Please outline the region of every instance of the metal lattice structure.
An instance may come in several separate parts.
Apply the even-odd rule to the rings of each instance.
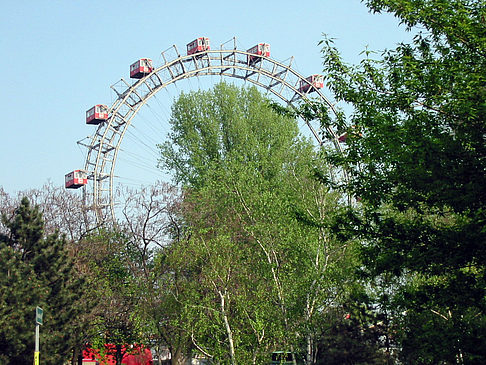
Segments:
[[[125,134],[138,111],[159,91],[180,80],[198,76],[214,75],[240,79],[251,83],[272,93],[285,104],[297,110],[298,103],[309,100],[312,91],[312,99],[316,99],[335,113],[334,107],[319,89],[308,87],[304,92],[299,86],[307,79],[291,68],[293,57],[287,65],[267,57],[259,57],[256,63],[250,61],[251,53],[236,49],[236,41],[234,41],[234,48],[210,50],[190,55],[181,55],[175,45],[162,53],[163,64],[145,76],[135,81],[128,82],[123,79],[111,87],[115,91],[116,99],[109,108],[109,118],[99,125],[87,142],[77,142],[88,149],[84,168],[92,185],[84,187],[84,194],[87,207],[95,211],[98,223],[110,219],[115,220],[114,193],[114,181],[117,156]],[[336,149],[341,150],[336,130],[326,126],[326,135],[331,137],[325,141],[333,143]],[[313,126],[312,122],[303,118],[319,145],[325,142],[317,130]]]

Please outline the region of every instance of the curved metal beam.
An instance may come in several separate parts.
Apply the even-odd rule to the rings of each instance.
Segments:
[[[299,101],[310,101],[309,96],[310,91],[335,114],[335,108],[319,89],[308,88],[305,92],[299,89],[301,82],[307,82],[305,78],[287,65],[267,57],[260,57],[254,62],[250,61],[250,53],[235,49],[225,49],[205,51],[198,54],[182,56],[178,53],[177,48],[173,46],[161,54],[166,62],[144,77],[131,84],[122,79],[118,82],[121,87],[112,87],[118,97],[109,108],[109,119],[100,125],[91,137],[84,169],[89,172],[89,178],[93,181],[92,192],[84,191],[86,201],[91,201],[91,208],[95,211],[98,222],[105,221],[108,213],[115,222],[115,215],[113,191],[116,160],[123,138],[132,121],[142,106],[146,104],[150,98],[164,88],[180,80],[198,76],[214,75],[241,79],[249,82],[272,93],[295,110],[299,111],[295,104]],[[331,127],[325,127],[336,149],[343,151],[336,133]],[[309,120],[303,118],[306,124],[320,145],[323,141]],[[166,56],[172,49],[177,57],[168,60]],[[105,208],[109,208],[110,212],[106,213]]]

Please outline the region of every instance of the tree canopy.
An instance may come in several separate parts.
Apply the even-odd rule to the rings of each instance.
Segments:
[[[176,170],[176,177],[185,187],[182,220],[186,228],[186,238],[173,244],[170,259],[178,270],[179,280],[184,280],[186,307],[185,318],[191,329],[193,345],[202,353],[223,363],[261,363],[274,350],[302,351],[298,356],[314,358],[316,346],[315,337],[321,318],[338,299],[345,276],[347,251],[336,243],[321,223],[329,210],[336,205],[339,197],[313,177],[315,170],[325,169],[313,144],[300,135],[295,120],[275,112],[268,101],[254,88],[240,88],[222,83],[208,91],[182,95],[174,104],[172,117],[173,133],[169,141],[161,147],[162,165]]]
[[[415,35],[412,43],[403,43],[378,55],[368,50],[360,65],[352,66],[343,62],[333,41],[328,38],[323,39],[324,70],[329,86],[339,100],[350,104],[352,111],[345,119],[348,135],[346,152],[343,156],[329,155],[329,160],[348,169],[351,178],[345,185],[346,190],[362,202],[355,208],[337,215],[333,227],[343,238],[352,237],[361,241],[366,274],[374,277],[390,273],[401,278],[400,290],[395,291],[395,304],[403,307],[402,358],[410,362],[429,363],[463,361],[474,363],[485,357],[485,330],[486,194],[486,99],[486,9],[483,1],[440,0],[371,0],[365,2],[372,12],[391,12]]]

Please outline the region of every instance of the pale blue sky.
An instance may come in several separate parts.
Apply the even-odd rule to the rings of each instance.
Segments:
[[[39,188],[50,179],[57,185],[63,185],[65,172],[84,167],[84,151],[75,143],[95,130],[85,124],[85,111],[95,104],[111,104],[110,86],[123,77],[128,79],[129,65],[138,58],[147,57],[156,61],[162,51],[174,44],[182,51],[188,42],[201,35],[210,37],[212,45],[217,46],[236,35],[239,49],[247,49],[259,42],[271,43],[271,57],[282,61],[294,55],[294,67],[304,75],[322,71],[322,61],[318,44],[323,32],[334,38],[346,61],[359,62],[359,53],[367,46],[373,50],[382,50],[410,37],[391,15],[372,15],[359,0],[255,1],[222,1],[88,0],[20,0],[3,2],[0,17],[0,68],[2,72],[2,85],[0,92],[2,137],[0,147],[0,186],[10,193],[31,188]]]

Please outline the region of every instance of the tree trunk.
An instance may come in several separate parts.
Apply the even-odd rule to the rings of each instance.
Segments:
[[[116,350],[115,357],[116,365],[122,365],[122,357],[123,357],[121,345],[117,344],[116,346]]]
[[[82,350],[80,351],[78,347],[75,347],[73,351],[73,355],[71,363],[73,365],[82,365],[82,361],[83,357],[82,354]]]
[[[307,348],[306,363],[307,365],[311,365],[314,363],[313,348],[313,341],[311,335],[307,335]]]
[[[173,354],[171,351],[171,365],[184,365],[186,361],[186,358],[181,350],[181,349],[179,346],[176,351]]]
[[[231,363],[233,365],[235,365],[235,357],[234,346],[231,327],[230,326],[225,308],[225,296],[223,293],[219,292],[220,298],[221,311],[223,316],[224,321],[228,339]]]

